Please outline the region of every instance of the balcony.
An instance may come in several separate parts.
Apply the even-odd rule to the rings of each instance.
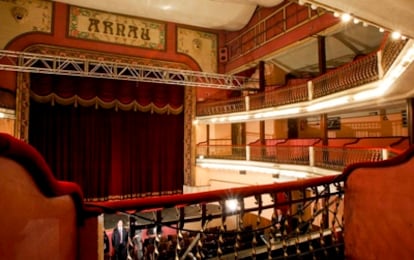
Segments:
[[[390,95],[400,96],[404,89],[389,89],[393,83],[402,73],[412,60],[411,42],[404,40],[396,40],[388,39],[378,51],[357,59],[336,69],[303,83],[299,81],[296,85],[292,85],[274,88],[268,91],[220,101],[198,103],[196,110],[196,122],[201,124],[228,123],[257,120],[273,119],[291,117],[297,115],[309,115],[319,112],[327,112],[333,105],[337,108],[350,109],[356,106],[361,106],[361,102],[381,97],[386,91],[389,100],[395,99]],[[220,121],[216,117],[220,115]]]
[[[412,210],[400,210],[411,206],[414,197],[411,191],[414,148],[409,149],[396,157],[376,162],[349,164],[342,173],[290,182],[270,184],[167,196],[100,202],[83,202],[81,189],[75,184],[56,180],[39,153],[27,144],[3,133],[0,137],[0,183],[2,196],[7,199],[0,203],[1,223],[8,223],[2,230],[2,235],[8,235],[13,242],[4,242],[12,250],[2,251],[2,255],[8,259],[16,259],[17,255],[33,259],[42,255],[55,256],[60,259],[103,259],[103,239],[102,230],[107,220],[125,219],[131,236],[130,256],[134,254],[133,246],[148,241],[147,250],[141,251],[153,259],[187,259],[191,256],[200,259],[271,259],[409,259],[414,253],[410,244],[413,227],[409,224],[414,216]],[[39,253],[39,245],[47,241],[47,253]],[[47,236],[38,237],[45,232],[45,223],[48,231]]]

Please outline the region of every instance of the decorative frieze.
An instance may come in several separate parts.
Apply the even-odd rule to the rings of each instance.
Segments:
[[[166,24],[160,22],[138,18],[123,15],[119,15],[75,6],[70,6],[68,36],[81,39],[99,41],[145,48],[160,50],[165,50],[166,34]]]

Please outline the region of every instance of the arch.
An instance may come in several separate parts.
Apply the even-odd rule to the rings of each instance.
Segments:
[[[112,54],[106,54],[85,50],[52,46],[41,44],[29,46],[25,51],[29,52],[55,55],[78,58],[86,58],[96,60],[121,60],[126,63],[136,63],[160,67],[164,67],[178,69],[190,69],[188,65],[180,63],[134,57]],[[16,97],[16,115],[15,136],[27,142],[28,142],[29,130],[30,91],[30,75],[27,73],[17,72]],[[192,95],[196,95],[190,86],[184,86],[184,136],[188,136],[192,138],[186,139],[184,143],[184,167],[185,171],[184,178],[184,183],[188,184],[193,182],[192,165],[194,154],[191,147],[193,142],[192,127],[185,127],[188,126],[192,126],[192,120],[195,115],[195,99]]]

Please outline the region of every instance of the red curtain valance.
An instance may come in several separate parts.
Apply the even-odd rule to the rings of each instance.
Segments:
[[[63,105],[78,105],[86,107],[91,106],[106,108],[112,108],[126,110],[142,111],[144,112],[149,111],[161,114],[165,113],[178,114],[183,111],[184,90],[182,86],[178,86],[165,84],[104,79],[76,77],[74,76],[60,76],[44,74],[32,74],[31,79],[31,96],[34,101],[41,103],[57,103]]]

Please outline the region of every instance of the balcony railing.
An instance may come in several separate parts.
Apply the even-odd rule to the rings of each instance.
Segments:
[[[87,203],[87,207],[99,207],[107,218],[126,218],[131,236],[131,243],[135,249],[128,251],[131,257],[138,253],[146,259],[345,259],[345,245],[344,232],[346,225],[344,218],[344,200],[346,193],[345,184],[348,174],[340,174],[273,184],[255,185],[211,191],[117,201],[95,202]],[[316,166],[328,167],[349,164],[362,160],[366,162],[386,159],[386,151],[379,149],[340,148],[319,146],[311,146],[306,149],[295,149],[298,147],[282,147],[282,152],[298,156],[287,156],[301,160],[307,156]],[[241,152],[250,150],[232,146],[218,145],[212,151],[212,156],[219,157],[222,152],[226,158],[235,153],[235,158],[240,158]],[[269,157],[277,158],[279,150],[267,150],[260,146],[254,146],[255,152]],[[201,153],[207,153],[210,149],[205,145],[199,145]],[[249,158],[247,153],[244,157]]]
[[[383,148],[338,147],[308,146],[295,145],[289,146],[259,146],[261,145],[247,146],[213,145],[208,146],[198,146],[196,152],[197,158],[231,160],[244,160],[264,162],[284,164],[289,164],[309,166],[315,166],[326,169],[341,171],[351,164],[362,162],[378,162],[395,156],[396,154],[390,150]]]
[[[382,48],[378,51],[357,59],[352,62],[322,75],[309,81],[305,84],[302,83],[298,85],[280,87],[273,90],[247,96],[243,98],[239,97],[220,101],[200,103],[197,104],[197,116],[202,116],[240,112],[244,112],[250,110],[255,110],[297,103],[315,99],[367,84],[381,79],[383,74],[388,71],[407,42],[407,40],[396,40],[388,39]]]
[[[147,259],[189,259],[190,255],[198,259],[279,259],[309,257],[314,258],[343,259],[343,185],[343,181],[335,176],[328,176],[312,179],[295,182],[245,187],[190,194],[166,196],[161,197],[97,203],[90,203],[95,207],[101,207],[107,215],[115,211],[128,217],[132,241]]]
[[[362,85],[375,81],[379,80],[378,62],[377,53],[373,53],[371,54],[345,65],[344,66],[320,76],[312,80],[313,90],[313,98],[317,98],[342,91]]]

